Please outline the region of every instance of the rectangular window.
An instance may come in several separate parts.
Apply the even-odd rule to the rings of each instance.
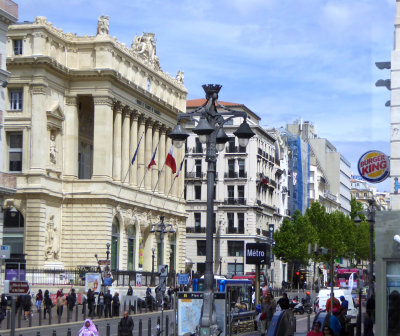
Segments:
[[[228,198],[229,199],[234,199],[234,186],[227,186]]]
[[[203,147],[201,142],[200,141],[198,137],[196,137],[195,140],[195,153],[203,153]]]
[[[93,171],[92,163],[93,157],[93,146],[89,144],[83,142],[79,142],[78,152],[78,178],[81,179],[91,179]]]
[[[242,234],[246,233],[243,231],[245,230],[244,227],[244,213],[239,213],[237,214],[238,218],[238,233]]]
[[[21,111],[23,107],[23,90],[21,89],[10,89],[9,92],[9,97],[10,105],[9,109],[13,111]]]
[[[228,273],[235,275],[244,275],[244,267],[243,263],[228,263]]]
[[[23,40],[21,39],[14,39],[13,41],[13,45],[14,55],[22,55],[23,53]]]
[[[246,187],[242,186],[238,186],[238,195],[239,199],[243,199],[244,197],[244,191],[245,189],[244,188]]]
[[[228,151],[229,153],[233,153],[236,152],[235,143],[235,137],[231,137],[233,138],[229,138],[228,145]]]
[[[196,233],[200,233],[201,229],[201,213],[194,213],[195,230]]]
[[[239,175],[239,177],[243,177],[242,178],[246,177],[245,164],[245,160],[243,159],[238,159]]]
[[[202,161],[201,159],[199,160],[195,160],[196,176],[197,177],[201,178],[202,172]]]
[[[244,257],[244,241],[228,241],[228,256]]]
[[[213,232],[215,235],[216,231],[216,214],[214,211],[213,216]]]
[[[228,225],[228,233],[235,233],[234,220],[234,213],[227,213]]]
[[[197,240],[197,256],[205,256],[206,254],[206,241],[204,240]]]
[[[235,177],[235,161],[234,159],[230,159],[229,161],[228,159],[228,177],[233,178]]]
[[[194,186],[195,194],[195,199],[197,200],[201,200],[201,185],[196,185]]]
[[[8,133],[8,149],[9,167],[9,171],[12,172],[21,172],[22,170],[22,157],[23,137],[22,132],[11,132],[13,133]]]

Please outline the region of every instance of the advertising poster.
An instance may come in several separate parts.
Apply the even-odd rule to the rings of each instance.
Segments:
[[[139,269],[142,270],[143,266],[143,239],[141,239],[143,238],[139,239]]]
[[[138,273],[136,275],[136,286],[141,287],[142,285],[142,274]]]
[[[101,283],[101,274],[99,273],[86,273],[85,278],[85,292],[86,292],[90,289],[96,293],[97,293],[100,291]]]

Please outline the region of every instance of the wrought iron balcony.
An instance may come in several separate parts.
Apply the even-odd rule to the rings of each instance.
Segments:
[[[224,176],[226,178],[236,178],[238,177],[238,173],[234,171],[228,171],[230,172],[226,172]]]
[[[186,227],[186,233],[206,233],[206,229],[205,227],[201,227],[195,226],[197,227]]]
[[[240,198],[229,197],[225,199],[224,202],[225,205],[246,205],[246,198],[238,197]]]

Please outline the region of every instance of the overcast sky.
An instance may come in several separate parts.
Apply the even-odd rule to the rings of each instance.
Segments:
[[[110,34],[130,46],[134,36],[147,32],[156,33],[157,51],[162,69],[174,76],[178,70],[184,70],[188,99],[203,98],[202,84],[209,83],[223,84],[219,99],[243,104],[262,117],[262,125],[280,127],[297,119],[313,122],[319,136],[329,139],[351,163],[353,172],[358,175],[356,165],[360,155],[371,149],[380,149],[390,156],[390,109],[384,106],[391,94],[384,88],[376,88],[374,84],[379,78],[390,78],[389,70],[381,71],[375,68],[375,61],[389,61],[393,44],[395,0],[155,0],[15,0],[19,5],[19,21],[33,21],[36,16],[45,16],[58,28],[81,35],[95,35],[99,15],[108,15],[110,19]],[[378,188],[388,190],[389,184],[385,181]]]

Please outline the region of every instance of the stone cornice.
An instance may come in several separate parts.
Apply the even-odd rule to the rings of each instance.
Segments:
[[[114,103],[113,99],[109,96],[93,96],[94,105],[107,105],[111,107],[113,107]]]
[[[44,84],[31,84],[30,86],[30,90],[32,94],[43,94],[43,96],[46,92],[46,85]]]
[[[77,106],[77,103],[78,101],[76,96],[66,96],[65,99],[65,104],[69,106]]]

